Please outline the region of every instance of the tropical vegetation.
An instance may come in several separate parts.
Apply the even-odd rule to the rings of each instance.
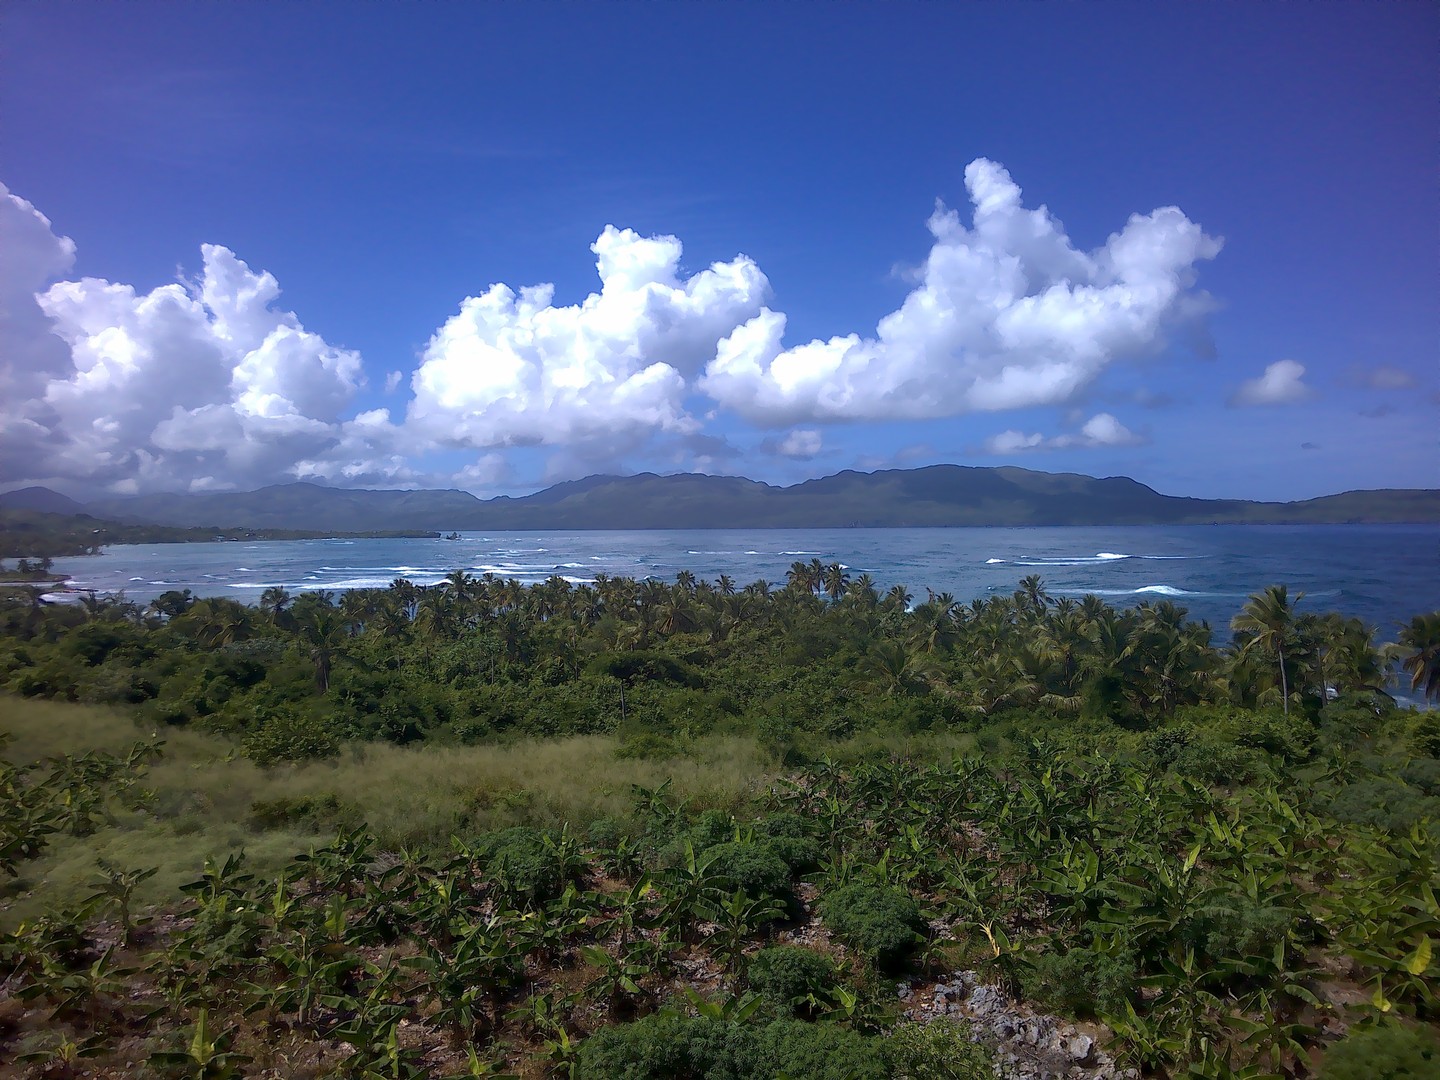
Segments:
[[[17,1075],[694,1078],[991,1077],[994,1045],[965,1009],[938,1006],[960,974],[1024,1015],[1050,1013],[1099,1034],[1120,1065],[1149,1077],[1352,1077],[1365,1059],[1417,1077],[1436,1060],[1440,723],[1390,698],[1394,666],[1414,693],[1440,698],[1440,613],[1418,616],[1388,645],[1360,621],[1307,610],[1282,586],[1250,598],[1223,641],[1168,599],[1120,611],[1095,598],[1054,598],[1031,576],[1011,594],[973,601],[891,589],[818,562],[796,562],[784,584],[555,578],[536,586],[455,572],[440,586],[262,595],[257,606],[172,591],[143,608],[116,597],[50,605],[37,588],[0,606],[0,867],[0,1056]]]

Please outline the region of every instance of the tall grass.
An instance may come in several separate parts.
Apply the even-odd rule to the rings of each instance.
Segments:
[[[262,873],[279,868],[294,854],[322,844],[338,828],[367,827],[385,846],[430,849],[446,846],[451,838],[517,824],[582,830],[598,817],[626,818],[632,810],[634,785],[653,789],[670,780],[675,799],[688,799],[693,807],[739,810],[766,787],[774,775],[750,738],[720,737],[697,741],[686,756],[667,760],[617,759],[617,740],[605,736],[523,741],[501,746],[356,745],[334,761],[262,769],[237,754],[233,742],[184,728],[163,730],[164,756],[150,767],[140,786],[146,789],[138,809],[113,807],[110,822],[88,837],[56,836],[43,857],[23,865],[21,878],[0,886],[0,922],[8,923],[81,898],[99,871],[101,860],[129,870],[158,865],[162,871],[145,884],[141,901],[157,903],[175,898],[180,884],[195,877],[206,858],[244,849],[250,869]],[[152,734],[123,713],[107,708],[0,697],[0,729],[13,737],[0,754],[20,764],[94,749],[120,753]]]

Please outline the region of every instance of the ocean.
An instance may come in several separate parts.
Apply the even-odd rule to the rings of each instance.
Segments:
[[[466,533],[459,540],[407,539],[275,541],[113,546],[96,556],[56,559],[55,569],[69,576],[73,587],[124,595],[143,604],[171,588],[256,602],[264,589],[278,585],[295,592],[388,586],[397,577],[432,585],[456,568],[534,583],[558,574],[575,583],[591,581],[596,573],[672,580],[681,569],[710,580],[727,573],[740,587],[760,578],[779,585],[794,561],[840,562],[853,577],[868,572],[882,591],[901,583],[921,601],[928,590],[951,593],[958,601],[1012,592],[1024,576],[1038,573],[1052,596],[1098,594],[1117,607],[1167,597],[1216,628],[1218,641],[1228,636],[1228,622],[1249,595],[1275,583],[1305,594],[1300,611],[1339,611],[1377,627],[1383,640],[1393,640],[1399,625],[1417,614],[1440,609],[1440,526],[1209,526],[527,532],[515,534]]]

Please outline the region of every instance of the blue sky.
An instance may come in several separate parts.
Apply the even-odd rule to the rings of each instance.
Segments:
[[[481,494],[516,493],[597,471],[723,471],[784,484],[831,472],[949,462],[1129,476],[1173,494],[1293,499],[1358,487],[1434,487],[1440,477],[1440,252],[1436,193],[1438,8],[1425,4],[312,4],[12,3],[4,7],[0,102],[0,488],[40,482],[69,492],[240,489],[301,478],[346,486],[461,486]]]

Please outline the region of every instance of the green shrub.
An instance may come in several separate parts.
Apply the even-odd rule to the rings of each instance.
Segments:
[[[275,710],[254,730],[245,737],[242,745],[245,754],[259,766],[266,767],[279,763],[322,759],[337,756],[339,749],[338,742],[328,726],[318,718],[288,707],[282,707]]]
[[[1267,756],[1259,750],[1210,739],[1201,739],[1191,743],[1177,754],[1171,767],[1175,773],[1191,777],[1209,785],[1228,786],[1247,783],[1268,772]]]
[[[580,866],[568,864],[541,830],[517,826],[481,836],[468,845],[469,853],[485,867],[486,873],[507,893],[522,903],[541,903],[559,896],[567,885],[578,880]]]
[[[1341,821],[1355,824],[1370,825],[1396,833],[1406,833],[1417,822],[1427,819],[1440,819],[1440,798],[1428,796],[1394,776],[1370,776],[1352,782],[1334,792],[1325,808],[1330,815]]]
[[[613,753],[615,757],[622,760],[663,760],[683,756],[683,751],[672,738],[653,732],[638,732],[624,737]]]
[[[820,842],[810,834],[808,823],[798,814],[786,812],[770,814],[760,821],[756,829],[757,836],[763,838],[765,844],[788,865],[793,873],[803,873],[816,868],[819,864],[822,854]]]
[[[970,1038],[970,1025],[962,1021],[941,1017],[922,1023],[916,1022],[899,1024],[891,1034],[888,1043],[893,1072],[891,1080],[992,1080],[995,1074],[993,1061],[988,1051]]]
[[[908,956],[920,942],[925,924],[918,906],[908,893],[894,888],[864,883],[856,883],[839,888],[822,899],[821,911],[828,926],[844,942],[861,953],[883,970],[891,970],[902,966]]]
[[[747,971],[747,979],[752,989],[778,1004],[795,1009],[809,996],[824,999],[836,985],[836,967],[828,956],[807,948],[783,945],[762,949],[751,958]]]
[[[1440,1074],[1440,1045],[1433,1034],[1421,1029],[1388,1024],[1360,1031],[1354,1031],[1330,1047],[1322,1060],[1319,1073],[1320,1080],[1431,1080]]]
[[[1276,945],[1296,928],[1297,911],[1263,904],[1237,894],[1205,907],[1190,921],[1185,934],[1187,944],[1192,945],[1199,956],[1213,960],[1271,955]]]
[[[272,829],[288,826],[299,826],[305,828],[332,827],[341,817],[341,807],[336,794],[326,793],[254,801],[251,807],[251,821],[257,828]]]
[[[1103,1015],[1124,1015],[1126,1002],[1134,997],[1137,970],[1134,956],[1127,952],[1105,953],[1078,948],[1062,954],[1050,953],[1040,955],[1019,975],[1023,996],[1050,1011],[1076,1017],[1091,1018]]]
[[[1406,745],[1410,752],[1424,758],[1440,758],[1440,713],[1428,711],[1417,715],[1410,725],[1406,737]]]
[[[772,1080],[782,1074],[794,1080],[885,1080],[890,1074],[884,1041],[831,1025],[814,1025],[795,1020],[780,1020],[763,1026],[727,1023],[712,1019],[654,1014],[633,1023],[604,1027],[581,1044],[577,1073],[580,1080]]]
[[[730,842],[716,845],[706,851],[710,871],[719,886],[727,892],[740,891],[753,898],[789,897],[791,876],[789,868],[779,856],[767,846],[758,843]]]

